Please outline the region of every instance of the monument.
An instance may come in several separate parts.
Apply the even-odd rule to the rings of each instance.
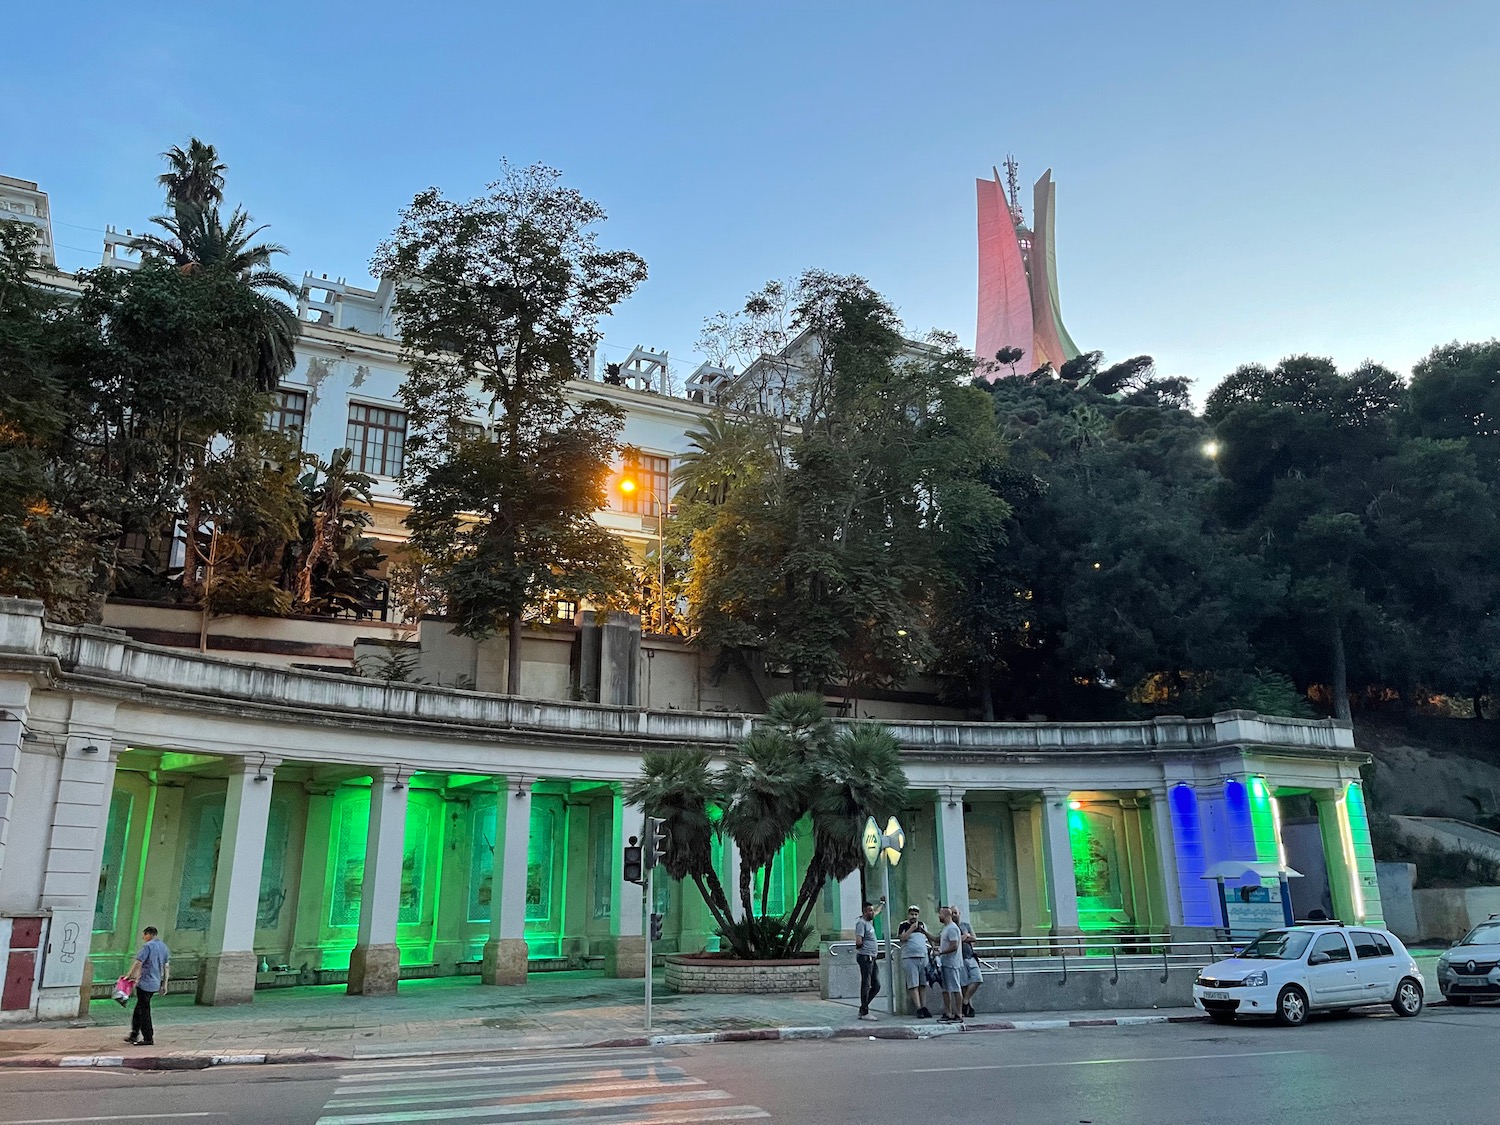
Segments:
[[[1004,366],[1014,373],[1026,373],[1048,364],[1057,369],[1080,353],[1062,321],[1059,305],[1054,227],[1056,187],[1049,168],[1035,183],[1033,198],[1033,230],[1028,228],[1019,202],[1018,167],[1013,158],[1006,158],[1007,180],[1003,185],[997,168],[993,180],[977,179],[979,271],[976,355],[991,368],[980,372],[991,380],[1006,372],[994,359],[1004,349],[1020,350],[1021,356]]]

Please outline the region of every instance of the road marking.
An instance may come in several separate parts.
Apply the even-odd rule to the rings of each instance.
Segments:
[[[457,1067],[434,1066],[429,1062],[430,1069],[415,1071],[391,1071],[384,1073],[372,1073],[340,1074],[339,1081],[355,1084],[363,1084],[411,1079],[418,1072],[423,1078],[459,1075],[486,1075],[500,1072],[509,1073],[597,1069],[600,1064],[592,1059],[561,1062],[532,1063],[486,1062]],[[644,1054],[637,1056],[611,1057],[610,1061],[625,1065],[640,1065],[657,1061],[659,1056]]]
[[[543,1074],[535,1073],[510,1074],[503,1077],[490,1076],[433,1081],[403,1081],[377,1085],[339,1086],[332,1096],[340,1099],[352,1096],[384,1094],[437,1089],[459,1089],[467,1087],[486,1087],[546,1084],[575,1078],[602,1079],[640,1078],[654,1076],[665,1077],[683,1074],[682,1070],[651,1062],[586,1071],[577,1075],[555,1072]],[[414,1075],[402,1075],[402,1079],[412,1079]]]
[[[395,1071],[342,1073],[316,1125],[407,1125],[448,1122],[458,1125],[525,1125],[542,1120],[576,1125],[694,1125],[698,1123],[751,1121],[771,1117],[761,1106],[736,1104],[730,1092],[710,1088],[704,1079],[691,1076],[656,1053],[622,1060],[616,1051],[590,1058],[554,1062],[550,1056],[531,1054],[454,1068],[432,1058],[422,1066]]]
[[[945,1073],[1047,1067],[1080,1066],[1208,1060],[1299,1054],[1307,1054],[1306,1050],[1281,1050],[1254,1052],[1209,1054],[1178,1056],[1150,1057],[1037,1062],[911,1069],[897,1073]]]
[[[3,1125],[64,1125],[68,1123],[157,1120],[171,1118],[199,1118],[215,1116],[229,1116],[224,1112],[185,1112],[169,1113],[147,1112],[135,1114],[44,1119],[28,1119],[3,1123]]]
[[[434,1052],[431,1056],[374,1057],[358,1060],[351,1060],[341,1064],[346,1070],[353,1071],[375,1069],[420,1069],[457,1063],[471,1065],[485,1063],[498,1065],[523,1064],[536,1056],[531,1054],[474,1051],[459,1059],[447,1052]],[[594,1048],[581,1048],[571,1050],[549,1051],[548,1057],[555,1060],[565,1060],[576,1063],[617,1058],[644,1057],[644,1049]]]
[[[608,1082],[581,1081],[571,1086],[534,1085],[530,1090],[514,1090],[505,1092],[518,1101],[527,1093],[543,1092],[558,1095],[590,1094],[594,1092],[632,1090],[640,1092],[690,1086],[706,1086],[703,1079],[682,1077],[668,1080],[643,1079]],[[470,1092],[451,1094],[437,1094],[430,1090],[387,1097],[330,1100],[324,1109],[370,1108],[414,1103],[433,1104],[445,1102],[470,1101],[483,1097],[483,1093]]]
[[[729,1099],[730,1095],[720,1090],[694,1091],[676,1093],[573,1099],[451,1108],[447,1109],[325,1116],[318,1120],[317,1125],[382,1125],[390,1123],[488,1117],[510,1117],[526,1114],[562,1113],[593,1108],[641,1108],[676,1102],[697,1102]]]

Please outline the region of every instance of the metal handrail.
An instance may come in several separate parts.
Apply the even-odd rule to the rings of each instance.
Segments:
[[[1162,983],[1169,981],[1172,968],[1200,968],[1234,953],[1229,940],[1174,941],[1166,934],[1130,935],[1126,941],[1091,938],[1085,935],[1014,937],[977,941],[975,948],[982,974],[1008,975],[1007,986],[1013,986],[1020,975],[1060,972],[1062,986],[1071,974],[1111,972],[1111,983],[1118,983],[1120,972],[1160,969]],[[828,942],[830,959],[854,952],[853,941]],[[877,940],[877,958],[898,946],[899,940]]]

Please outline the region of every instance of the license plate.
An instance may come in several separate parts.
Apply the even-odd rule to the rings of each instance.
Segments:
[[[1212,991],[1204,990],[1203,998],[1209,1000],[1214,1000],[1219,1001],[1232,999],[1230,995],[1227,991]]]

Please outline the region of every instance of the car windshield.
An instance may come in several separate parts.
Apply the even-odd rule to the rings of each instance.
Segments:
[[[1500,922],[1488,922],[1475,927],[1463,940],[1461,944],[1466,945],[1489,945],[1500,944]]]
[[[1299,959],[1305,951],[1311,939],[1311,933],[1300,931],[1272,930],[1263,934],[1243,950],[1239,955],[1241,959],[1267,959],[1290,960]]]

